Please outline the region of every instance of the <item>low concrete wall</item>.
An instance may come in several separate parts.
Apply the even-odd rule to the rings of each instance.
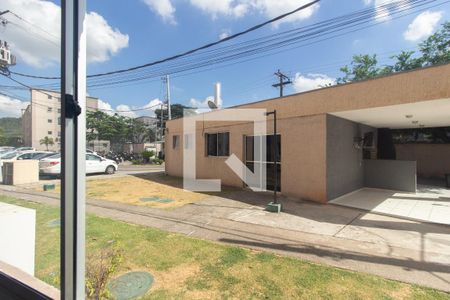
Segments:
[[[396,144],[397,159],[404,160],[417,161],[417,174],[419,177],[430,178],[445,178],[445,174],[450,172],[450,144]]]
[[[384,160],[364,160],[364,186],[369,187],[387,189],[412,192],[416,192],[417,185],[416,172],[416,161]]]

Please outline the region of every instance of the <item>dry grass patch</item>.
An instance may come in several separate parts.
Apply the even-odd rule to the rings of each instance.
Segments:
[[[181,180],[169,176],[152,174],[150,175],[128,176],[105,179],[86,180],[87,192],[87,197],[89,198],[129,204],[133,205],[154,207],[167,209],[171,209],[183,206],[187,204],[200,201],[209,196],[207,194],[199,193],[183,190]],[[142,201],[143,198],[153,198],[164,200],[162,202],[154,201]],[[58,185],[52,192],[59,193],[61,187]],[[165,199],[174,201],[164,203]]]

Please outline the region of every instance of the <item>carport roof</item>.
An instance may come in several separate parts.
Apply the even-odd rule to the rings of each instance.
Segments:
[[[406,128],[439,127],[450,126],[450,98],[444,99],[427,101],[403,104],[354,110],[329,113],[332,115],[359,123],[374,127],[381,128],[401,129]]]

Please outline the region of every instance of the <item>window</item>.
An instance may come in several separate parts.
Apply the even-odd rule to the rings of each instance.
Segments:
[[[58,125],[61,125],[61,117],[58,117]]]
[[[52,123],[52,119],[48,119],[48,123]]]
[[[52,96],[51,95],[47,95],[48,97],[48,99],[52,99]]]
[[[61,113],[61,109],[59,107],[57,111],[59,113]]]
[[[86,160],[91,161],[101,161],[101,157],[91,154],[86,154]]]
[[[184,137],[184,148],[187,149],[191,148],[192,138],[192,134],[185,134]]]
[[[180,137],[179,135],[174,135],[173,137],[172,144],[172,148],[175,149],[179,147]]]
[[[52,135],[52,131],[48,131],[48,135]]]
[[[206,134],[205,138],[206,142],[206,152],[207,156],[229,156],[229,132],[224,132],[226,133],[220,133]]]
[[[52,112],[52,107],[48,107],[47,110],[47,112]]]
[[[266,169],[266,190],[273,190],[275,185],[275,178],[274,172],[275,170],[273,145],[274,147],[274,139],[273,135],[268,135],[264,137],[260,136],[245,136],[245,163],[248,168],[253,172],[255,169],[255,167],[262,167]],[[281,137],[278,133],[277,137],[277,141],[278,147],[276,168],[277,172],[277,191],[281,191]],[[266,156],[261,159],[261,155],[260,151],[255,151],[255,146],[256,149],[260,148],[262,143],[262,139],[266,139]],[[256,153],[257,157],[254,157]]]
[[[62,132],[58,131],[58,137],[61,137],[61,133]]]

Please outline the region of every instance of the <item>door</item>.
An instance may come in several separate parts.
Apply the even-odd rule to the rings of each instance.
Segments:
[[[99,173],[105,171],[100,169],[102,165],[101,162],[101,158],[95,155],[91,154],[86,154],[86,173],[90,174],[91,173]]]
[[[278,162],[274,163],[274,154],[273,147],[275,141],[273,135],[259,136],[245,136],[244,140],[245,142],[245,163],[248,168],[252,171],[261,164],[266,167],[266,189],[274,191],[275,181],[275,167],[277,172],[277,191],[281,191],[281,135],[278,134],[277,137],[278,150],[277,155],[277,161]],[[254,157],[254,146],[258,147],[261,142],[261,138],[266,138],[266,154],[265,158],[261,159]]]

